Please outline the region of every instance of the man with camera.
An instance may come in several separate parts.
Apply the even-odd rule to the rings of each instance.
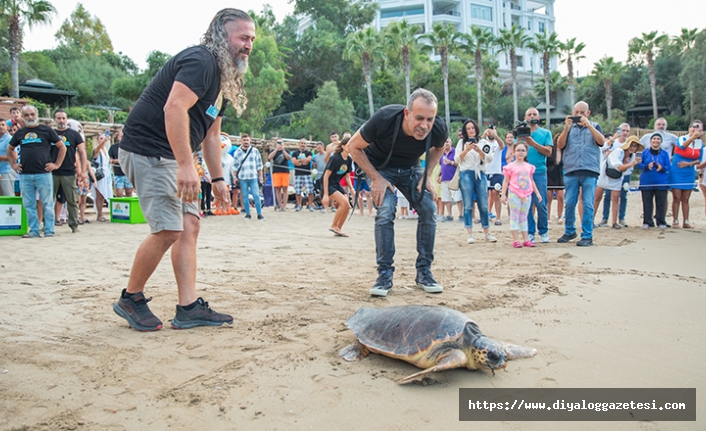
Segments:
[[[590,113],[588,104],[582,100],[573,107],[573,116],[567,116],[564,128],[559,136],[557,145],[563,152],[565,180],[565,234],[556,242],[565,243],[577,238],[575,223],[575,209],[578,202],[579,190],[582,195],[583,211],[581,240],[577,242],[577,246],[593,246],[592,240],[594,213],[594,196],[600,169],[601,148],[605,142],[602,130],[599,124],[587,120]]]
[[[547,191],[547,158],[552,154],[552,136],[550,131],[539,126],[540,120],[539,111],[535,108],[530,108],[526,111],[524,119],[531,132],[529,136],[518,136],[518,142],[523,142],[529,146],[527,158],[527,162],[536,167],[533,178],[542,200],[540,202],[535,194],[532,195],[532,201],[528,217],[528,237],[531,242],[535,242],[535,233],[539,230],[540,238],[542,243],[550,243],[548,232]],[[537,209],[537,221],[535,222],[533,213],[533,208]]]
[[[406,107],[401,105],[388,105],[377,111],[355,134],[349,142],[348,148],[354,162],[365,172],[372,183],[371,188],[372,199],[377,211],[375,222],[375,238],[378,269],[378,278],[370,292],[371,296],[386,296],[393,284],[395,244],[394,237],[394,224],[396,208],[395,187],[399,190],[409,201],[418,214],[417,243],[418,257],[415,265],[417,270],[416,285],[428,293],[440,293],[444,289],[433,277],[430,269],[433,261],[436,224],[436,198],[431,173],[440,160],[448,133],[446,123],[436,116],[438,103],[435,95],[428,90],[417,89],[409,97]],[[425,176],[419,164],[419,158],[427,152]]]

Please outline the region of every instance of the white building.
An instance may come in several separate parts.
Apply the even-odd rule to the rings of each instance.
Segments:
[[[501,29],[509,29],[513,24],[524,29],[532,37],[537,33],[551,33],[555,31],[554,0],[366,0],[379,3],[379,11],[372,25],[380,30],[395,20],[405,19],[411,24],[422,25],[425,33],[430,32],[434,23],[452,23],[460,33],[469,33],[472,25],[489,28],[498,37]],[[534,54],[528,48],[517,51],[518,75],[528,80],[533,80],[537,74],[542,80],[543,68],[541,55]],[[509,56],[504,53],[498,53],[501,79],[509,77]],[[555,57],[551,64],[551,70],[557,70],[557,61]]]

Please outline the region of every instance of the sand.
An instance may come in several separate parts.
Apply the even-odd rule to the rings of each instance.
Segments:
[[[458,388],[696,387],[699,393],[706,388],[706,320],[704,316],[706,268],[702,263],[705,220],[702,195],[694,193],[691,201],[693,229],[640,230],[640,195],[630,194],[628,229],[597,229],[594,248],[580,248],[573,244],[540,244],[534,249],[512,249],[508,224],[492,228],[499,242],[468,245],[460,222],[439,223],[433,272],[446,291],[435,296],[414,287],[415,220],[397,220],[395,287],[387,298],[370,298],[368,291],[376,276],[372,217],[355,215],[344,227],[350,238],[334,238],[328,230],[332,214],[265,210],[266,221],[245,220],[239,215],[204,219],[198,247],[198,289],[215,309],[235,315],[234,326],[174,331],[167,325],[175,312],[176,288],[168,255],[154,274],[146,290],[152,310],[166,323],[163,330],[146,334],[132,330],[110,309],[127,280],[135,250],[148,232],[148,226],[91,222],[74,235],[63,225],[53,239],[0,238],[0,338],[0,430],[433,430],[505,429],[514,430],[612,429],[627,430],[690,430],[706,428],[704,397],[697,397],[697,422],[488,422],[480,424],[458,421]],[[399,386],[395,381],[418,370],[410,364],[376,355],[349,364],[338,357],[339,350],[356,339],[343,322],[359,308],[410,304],[442,305],[462,311],[477,321],[486,336],[538,349],[537,357],[509,362],[505,372],[454,370],[431,374],[423,383]],[[549,233],[554,241],[564,232],[561,225],[551,224]]]

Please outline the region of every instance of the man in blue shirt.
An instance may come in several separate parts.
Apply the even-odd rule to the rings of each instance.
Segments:
[[[529,108],[525,114],[525,120],[529,125],[532,132],[530,136],[520,138],[519,141],[523,142],[529,146],[527,158],[527,162],[535,166],[535,171],[533,175],[533,179],[540,194],[542,202],[538,202],[537,196],[533,193],[531,207],[528,216],[528,226],[529,240],[535,242],[535,234],[538,229],[542,243],[550,243],[548,232],[547,193],[547,157],[551,155],[553,145],[551,132],[546,129],[539,127],[539,111],[535,108]],[[535,223],[533,212],[534,207],[537,211],[537,222]]]
[[[583,211],[581,240],[577,242],[578,246],[593,246],[592,238],[594,214],[594,196],[600,169],[600,149],[604,142],[603,131],[598,123],[590,122],[587,117],[591,114],[587,102],[580,101],[573,107],[573,116],[567,116],[564,128],[559,136],[557,143],[558,148],[563,150],[563,156],[565,179],[565,234],[556,242],[565,243],[577,238],[575,223],[575,208],[578,202],[579,190],[582,194]]]

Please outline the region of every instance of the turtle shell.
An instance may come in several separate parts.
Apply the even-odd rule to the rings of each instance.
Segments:
[[[464,329],[470,323],[473,327],[473,333],[480,335],[476,323],[461,312],[444,307],[419,305],[381,308],[361,308],[347,320],[346,324],[356,335],[361,343],[374,352],[406,361],[425,368],[429,361],[434,361],[435,351],[450,349],[462,349],[473,340],[463,340]]]

